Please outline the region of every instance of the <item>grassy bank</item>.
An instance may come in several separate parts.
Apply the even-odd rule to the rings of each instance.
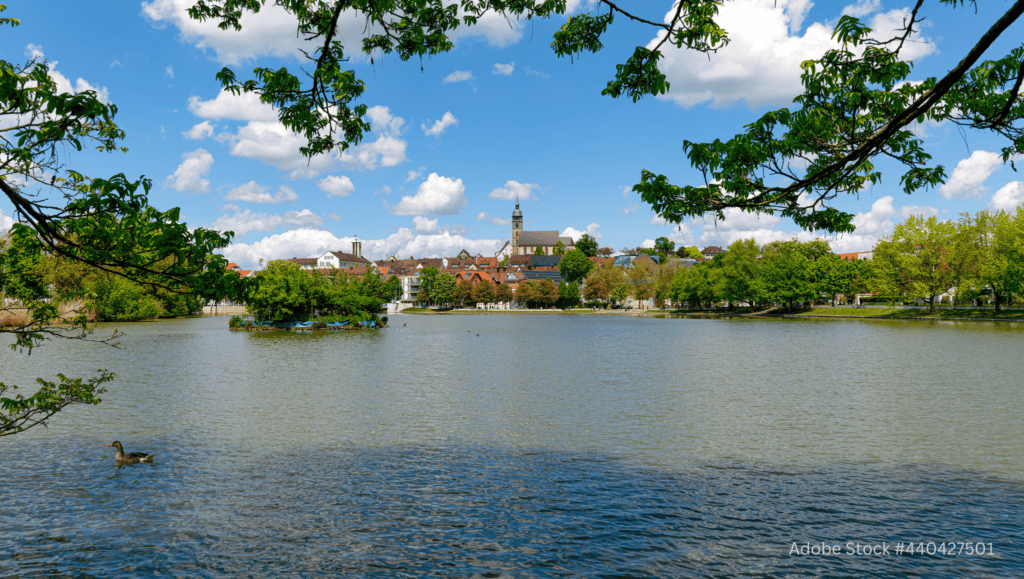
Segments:
[[[928,310],[908,309],[874,308],[817,308],[796,315],[800,317],[842,317],[884,319],[922,319],[957,320],[1024,320],[1024,311],[1004,311],[998,314],[991,309],[939,309],[933,314],[929,314]]]

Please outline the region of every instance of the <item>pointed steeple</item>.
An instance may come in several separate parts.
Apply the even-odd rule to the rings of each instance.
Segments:
[[[518,195],[517,194],[516,200],[516,204],[515,209],[513,213],[513,218],[522,217],[522,213],[521,210],[520,212]]]

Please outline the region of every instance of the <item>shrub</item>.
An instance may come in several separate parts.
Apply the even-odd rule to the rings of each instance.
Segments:
[[[229,323],[229,328],[235,329],[243,327],[243,319],[239,315],[235,315],[230,318]]]

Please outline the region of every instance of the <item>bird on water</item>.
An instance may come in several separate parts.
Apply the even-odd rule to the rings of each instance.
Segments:
[[[155,454],[148,454],[139,452],[125,453],[120,441],[115,441],[107,447],[116,447],[118,452],[114,459],[119,462],[131,464],[138,463],[152,462]]]

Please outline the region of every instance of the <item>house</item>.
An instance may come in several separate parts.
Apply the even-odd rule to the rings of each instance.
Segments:
[[[552,271],[548,271],[526,270],[526,271],[517,272],[522,275],[525,281],[530,281],[548,279],[552,280],[556,285],[564,281],[565,281],[560,272],[556,270]]]
[[[227,269],[233,271],[241,271],[241,269],[237,264],[233,262],[229,262],[227,266]]]
[[[635,262],[639,261],[648,263],[651,267],[652,271],[657,271],[657,269],[660,264],[660,255],[639,254],[641,255],[624,255],[616,257],[612,260],[612,265],[628,269],[633,268]]]
[[[372,262],[361,256],[361,242],[357,241],[352,241],[352,253],[346,253],[338,251],[329,251],[317,258],[316,263],[316,269],[331,269],[329,268],[341,269],[365,266],[373,266]]]
[[[870,260],[873,256],[873,252],[869,251],[867,252],[860,252],[846,253],[834,254],[839,258],[845,260],[851,261],[860,260]]]
[[[513,250],[511,242],[505,241],[503,246],[495,253],[495,256],[499,261],[504,259],[509,258],[513,255]]]
[[[706,260],[711,260],[717,255],[725,251],[721,247],[715,246],[709,246],[700,251],[702,257]]]

